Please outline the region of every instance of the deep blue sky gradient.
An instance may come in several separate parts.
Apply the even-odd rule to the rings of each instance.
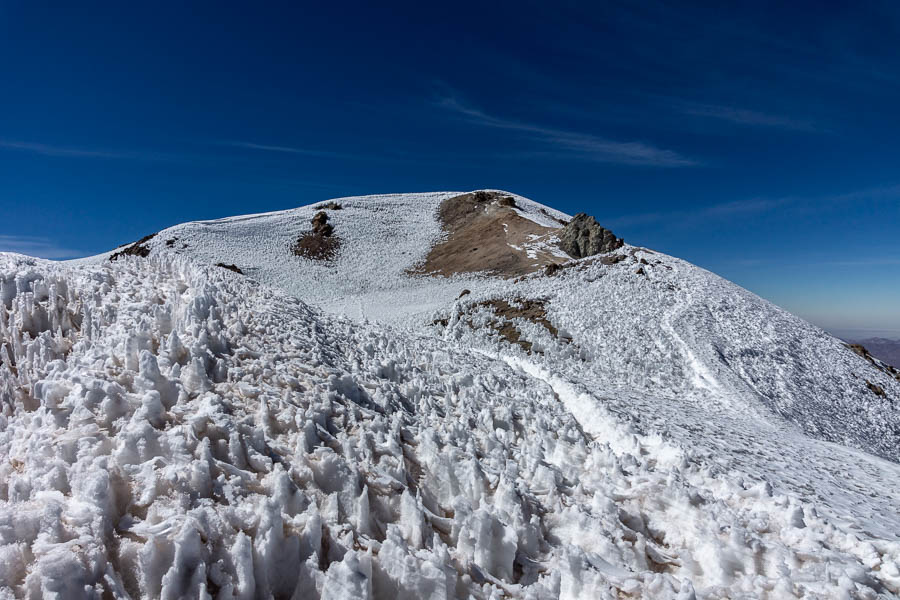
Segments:
[[[724,3],[422,3],[376,7],[360,3],[161,3],[52,3],[0,2],[0,248],[57,258],[96,253],[178,222],[287,208],[342,195],[492,187],[506,189],[569,212],[589,211],[628,241],[673,254],[704,266],[831,330],[900,335],[900,9],[896,3],[750,3],[726,8]]]

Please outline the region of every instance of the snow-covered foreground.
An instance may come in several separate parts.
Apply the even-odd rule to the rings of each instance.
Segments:
[[[404,275],[441,233],[426,217],[446,194],[346,201],[335,222],[345,248],[330,268],[278,254],[312,213],[311,209],[173,228],[156,236],[151,257],[55,263],[0,253],[0,597],[327,598],[688,598],[893,597],[900,594],[900,466],[896,461],[898,385],[817,329],[695,266],[648,251],[625,247],[626,260],[610,265],[590,261],[552,277],[535,275],[518,282],[476,277],[435,280]],[[483,299],[545,298],[556,335],[530,320],[515,323],[533,345],[531,354],[497,337]],[[371,231],[403,225],[406,214],[417,237],[393,243]],[[271,244],[243,234],[261,218]],[[382,210],[390,220],[354,221],[354,204],[371,216]],[[209,265],[237,262],[248,277]],[[889,398],[869,394],[864,381],[878,382]],[[455,301],[463,286],[473,293]]]

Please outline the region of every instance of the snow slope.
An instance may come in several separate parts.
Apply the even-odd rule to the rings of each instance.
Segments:
[[[900,467],[897,462],[899,384],[814,327],[702,269],[651,251],[625,246],[616,265],[587,259],[551,277],[537,274],[515,281],[476,275],[440,280],[406,274],[442,235],[434,211],[451,193],[340,199],[343,209],[329,213],[343,247],[333,264],[316,264],[285,252],[316,211],[312,208],[175,226],[149,240],[150,256],[54,263],[5,253],[0,261],[0,597],[426,598],[676,598],[895,597],[900,591]],[[486,298],[542,298],[557,335],[532,321],[515,321],[532,353],[498,337]],[[521,210],[548,227],[554,224],[535,203],[516,197]],[[236,263],[244,276],[211,265]],[[865,381],[882,386],[885,398],[873,393]]]
[[[201,264],[236,264],[248,277],[278,288],[329,313],[393,324],[420,331],[437,317],[447,316],[463,288],[473,291],[463,304],[471,305],[490,297],[548,298],[552,321],[575,337],[552,367],[619,397],[631,395],[688,398],[694,407],[700,398],[715,409],[726,403],[739,413],[761,413],[764,421],[790,422],[812,436],[860,448],[894,460],[900,459],[900,382],[876,370],[833,337],[735,285],[691,264],[643,248],[625,247],[618,252],[628,259],[612,266],[584,260],[583,270],[565,270],[557,277],[532,276],[518,282],[476,275],[447,278],[408,275],[442,234],[435,214],[439,203],[459,192],[340,198],[342,209],[327,211],[343,246],[335,261],[326,263],[295,257],[285,250],[307,228],[318,207],[184,224],[160,232],[149,244],[155,253],[184,255]],[[520,213],[548,227],[561,227],[554,219],[568,216],[516,195]],[[484,338],[484,327],[466,337],[466,346]],[[867,381],[890,391],[882,398],[870,392]],[[578,347],[580,360],[573,362],[568,351]]]

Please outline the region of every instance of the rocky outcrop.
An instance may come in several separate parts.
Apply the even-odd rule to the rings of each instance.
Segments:
[[[144,258],[150,255],[150,247],[145,244],[155,237],[158,233],[152,233],[129,245],[123,249],[116,252],[109,256],[109,261],[117,261],[121,256],[135,256]]]
[[[318,211],[311,220],[312,230],[301,235],[292,247],[292,251],[295,255],[314,260],[324,261],[334,259],[340,244],[340,239],[333,235],[334,229],[328,221],[328,215],[323,211]]]
[[[580,258],[613,251],[621,247],[624,243],[623,239],[617,237],[609,230],[599,225],[593,217],[583,213],[578,213],[568,224],[559,231],[559,247],[573,258]]]
[[[846,346],[852,351],[869,362],[873,366],[880,371],[892,377],[900,382],[900,370],[893,366],[873,356],[865,346],[857,343],[847,343]],[[872,389],[870,384],[870,389]]]
[[[333,226],[328,223],[328,215],[323,210],[316,213],[311,221],[314,233],[327,237],[332,235],[333,231]]]

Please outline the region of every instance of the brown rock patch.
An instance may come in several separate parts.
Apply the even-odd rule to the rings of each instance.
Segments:
[[[872,356],[866,348],[860,344],[845,344],[850,350],[866,360],[874,367],[880,371],[892,377],[900,382],[900,370]],[[867,381],[867,385],[872,389],[871,384]],[[884,390],[878,395],[884,395]]]
[[[533,247],[543,241],[555,246],[553,239],[558,229],[542,226],[516,213],[514,198],[496,193],[480,191],[450,198],[441,203],[438,216],[446,237],[432,248],[423,264],[410,272],[414,274],[425,274],[449,276],[464,273],[484,272],[509,278],[538,271],[550,264],[566,262],[565,258],[556,256],[547,250]],[[527,248],[531,244],[533,257],[529,257]]]
[[[336,256],[340,243],[340,239],[333,235],[334,229],[328,221],[328,215],[323,211],[318,211],[311,220],[312,230],[302,234],[294,244],[291,249],[295,255],[310,259],[323,261],[332,259]]]
[[[876,395],[882,397],[886,397],[886,393],[882,387],[867,380],[865,382],[868,389]]]

